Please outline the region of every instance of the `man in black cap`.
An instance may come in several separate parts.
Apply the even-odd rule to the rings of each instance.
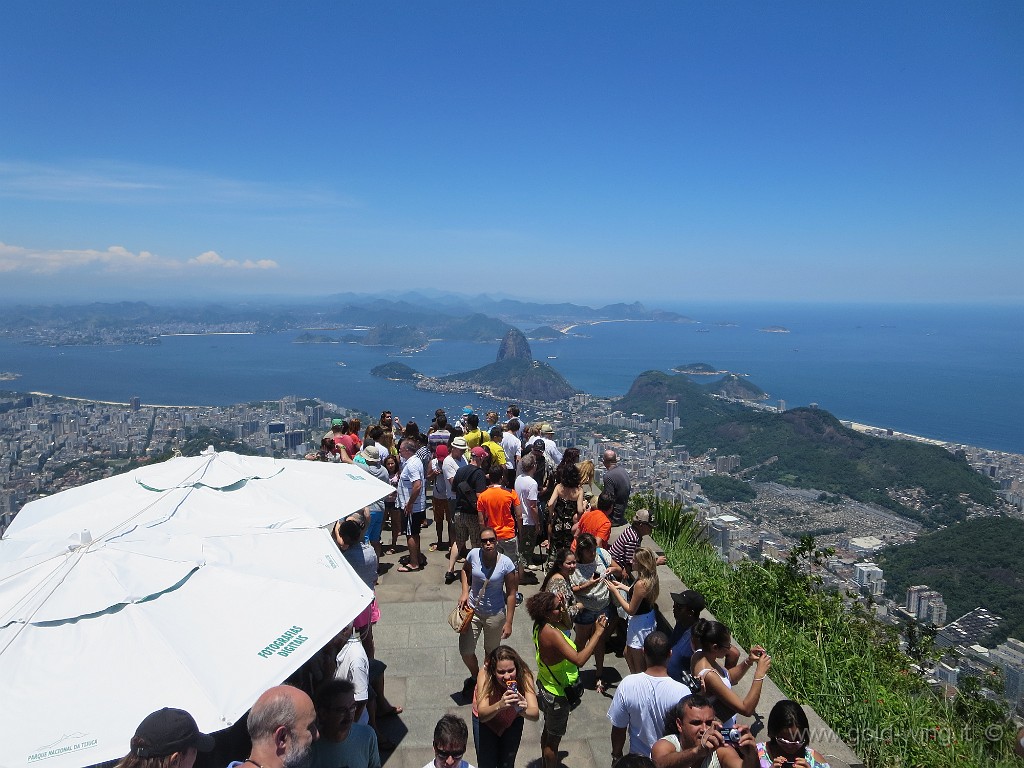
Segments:
[[[694,649],[692,645],[692,629],[705,607],[705,599],[698,591],[688,590],[680,593],[671,593],[675,626],[670,638],[672,645],[667,670],[670,677],[685,684],[691,684],[690,664]]]
[[[704,595],[696,591],[689,590],[679,593],[671,593],[675,626],[670,638],[672,645],[672,652],[666,669],[670,677],[689,686],[694,690],[698,690],[699,686],[690,673],[692,655],[695,651],[692,635],[692,629],[706,606]],[[734,644],[728,652],[723,662],[726,669],[732,669],[739,661],[739,649]]]
[[[179,709],[163,708],[147,716],[139,725],[130,743],[131,756],[165,764],[169,768],[192,768],[199,751],[210,752],[214,746],[214,740],[212,736],[200,732],[194,719],[189,713]],[[166,764],[162,758],[168,758]]]

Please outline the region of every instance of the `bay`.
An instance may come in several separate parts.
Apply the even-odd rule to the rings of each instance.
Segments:
[[[934,438],[1024,454],[1024,386],[1024,308],[1015,306],[763,305],[688,304],[669,308],[693,318],[696,323],[614,322],[577,326],[568,338],[533,345],[534,358],[552,363],[574,386],[598,396],[621,396],[641,371],[701,361],[745,375],[790,408],[815,402],[838,417]],[[475,368],[494,360],[497,343],[434,342],[423,352],[395,357],[396,350],[347,344],[294,344],[298,331],[266,335],[165,336],[158,346],[39,347],[0,339],[0,370],[19,372],[21,379],[1,385],[11,389],[123,402],[136,395],[148,404],[221,405],[293,395],[317,397],[375,415],[387,407],[401,418],[428,422],[437,406],[452,410],[467,404],[504,411],[503,405],[475,395],[446,395],[415,390],[410,385],[373,378],[368,370],[384,361],[399,360],[426,374],[437,375]],[[769,326],[783,326],[789,333],[764,333]]]

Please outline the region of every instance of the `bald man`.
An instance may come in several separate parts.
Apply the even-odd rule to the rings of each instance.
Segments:
[[[312,701],[307,694],[295,687],[283,685],[271,688],[261,695],[251,709],[247,719],[247,727],[252,743],[251,755],[244,761],[231,763],[228,768],[236,768],[246,765],[255,765],[261,768],[306,768],[312,759],[312,745],[319,737],[316,712]]]

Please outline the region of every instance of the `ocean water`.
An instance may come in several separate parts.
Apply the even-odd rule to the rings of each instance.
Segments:
[[[602,396],[622,395],[639,372],[701,361],[745,375],[790,408],[814,402],[842,418],[941,439],[1024,454],[1024,307],[703,305],[668,307],[697,321],[693,323],[612,322],[574,328],[572,337],[533,345],[534,357],[551,363],[578,388]],[[236,335],[165,337],[160,346],[80,347],[38,347],[0,339],[0,370],[22,373],[21,378],[2,387],[121,402],[138,395],[145,403],[199,405],[275,399],[288,394],[318,397],[375,414],[388,407],[401,418],[429,422],[435,407],[453,409],[469,402],[482,409],[493,403],[474,395],[438,395],[369,376],[370,368],[395,358],[427,374],[451,373],[476,367],[494,360],[498,344],[436,342],[423,352],[395,357],[396,350],[345,344],[293,344],[298,331],[264,336]],[[783,326],[789,333],[763,333],[768,326]]]

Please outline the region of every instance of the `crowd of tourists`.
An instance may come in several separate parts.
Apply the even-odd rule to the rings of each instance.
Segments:
[[[757,645],[742,660],[725,625],[702,617],[704,598],[694,590],[672,594],[674,628],[658,631],[659,567],[665,560],[643,544],[657,524],[648,510],[638,510],[626,521],[631,482],[613,450],[603,453],[603,487],[596,487],[594,462],[583,461],[577,448],[558,449],[549,423],[525,424],[513,404],[502,422],[493,410],[481,418],[469,408],[454,422],[440,409],[426,431],[411,421],[403,426],[387,411],[364,430],[357,419],[336,420],[310,460],[351,463],[395,487],[386,499],[340,519],[331,529],[338,549],[371,591],[390,566],[402,574],[422,571],[431,552],[445,560],[444,583],[461,587],[452,623],[467,673],[461,696],[472,708],[471,724],[451,713],[439,719],[433,734],[434,768],[470,768],[467,752],[472,735],[478,768],[514,768],[526,720],[540,721],[543,768],[559,766],[559,746],[584,695],[581,669],[594,661],[593,691],[609,698],[610,756],[618,768],[825,767],[823,757],[810,747],[808,719],[797,704],[782,700],[771,710],[764,735],[736,723],[736,716],[754,714],[772,658]],[[284,685],[267,690],[255,703],[242,728],[216,745],[233,768],[377,768],[395,746],[382,733],[380,721],[403,713],[385,697],[385,665],[377,658],[373,632],[382,615],[375,599]],[[152,714],[140,725],[120,768],[192,768],[198,754],[215,746],[185,711],[167,709]],[[516,612],[522,605],[533,624],[530,652],[509,645]],[[622,653],[630,673],[613,686],[604,668],[607,652]],[[524,602],[519,585],[532,582],[540,588]],[[399,538],[404,538],[405,554],[396,565],[381,558],[400,553]],[[750,672],[753,678],[745,695],[733,689]],[[432,525],[435,539],[424,548],[422,538]],[[592,733],[608,724],[578,723]]]

